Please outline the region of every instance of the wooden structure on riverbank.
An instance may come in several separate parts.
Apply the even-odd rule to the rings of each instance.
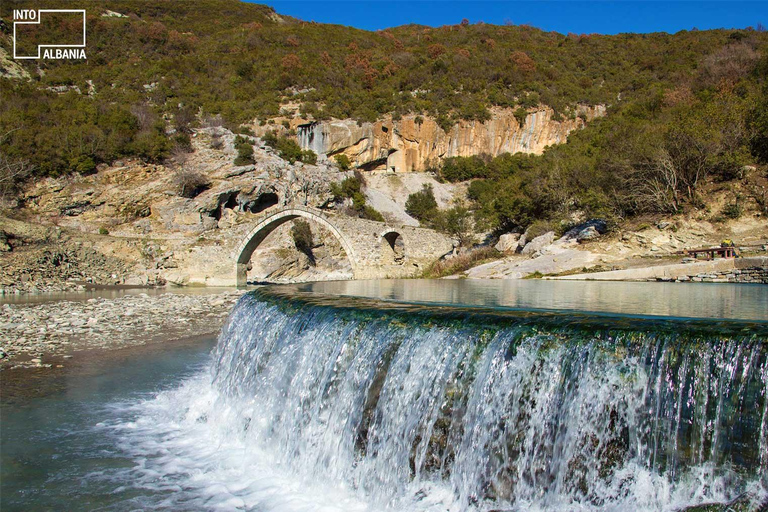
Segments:
[[[738,256],[736,248],[732,246],[720,247],[716,247],[700,249],[687,249],[683,251],[683,254],[698,259],[698,255],[703,254],[706,260],[714,260],[718,254],[723,258],[734,258]]]

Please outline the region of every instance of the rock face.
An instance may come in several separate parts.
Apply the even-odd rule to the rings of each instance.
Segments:
[[[388,170],[398,172],[423,171],[442,158],[486,154],[493,156],[505,153],[527,153],[540,154],[548,146],[565,142],[569,132],[584,126],[588,121],[606,114],[605,106],[599,105],[593,107],[581,106],[578,110],[578,117],[557,121],[553,119],[554,112],[549,106],[530,110],[522,127],[511,108],[493,108],[489,121],[461,121],[453,126],[447,133],[430,117],[409,115],[395,121],[390,118],[372,123],[359,124],[352,120],[336,120],[317,122],[294,119],[298,140],[303,149],[310,149],[319,154],[333,155],[345,153],[355,165],[367,170]]]
[[[555,238],[555,233],[552,231],[550,231],[537,237],[536,237],[526,244],[522,250],[522,254],[527,255],[533,255],[539,252],[544,248],[550,245],[554,242]]]
[[[518,247],[519,241],[522,235],[515,233],[508,233],[500,236],[499,241],[495,246],[495,249],[500,252],[515,252]]]
[[[577,238],[577,242],[583,242],[593,240],[599,237],[601,235],[594,226],[590,226],[585,228],[578,233]]]
[[[332,234],[318,226],[311,227],[315,244],[312,250],[312,260],[305,254],[296,249],[290,234],[291,223],[285,223],[272,232],[256,250],[251,260],[253,267],[249,275],[251,281],[284,282],[297,282],[323,280],[338,280],[351,279],[353,275],[351,266],[340,243]]]
[[[30,76],[28,72],[15,61],[11,57],[7,51],[2,47],[0,47],[0,77],[29,80]],[[11,48],[12,42],[11,37],[4,37],[0,32],[0,36]]]

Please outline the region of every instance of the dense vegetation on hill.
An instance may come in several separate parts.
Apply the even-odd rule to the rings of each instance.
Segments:
[[[588,218],[599,217],[618,220],[640,214],[677,214],[693,208],[705,208],[701,189],[709,185],[735,181],[739,184],[724,212],[711,212],[713,217],[737,217],[747,202],[753,202],[764,214],[768,214],[768,197],[765,168],[751,168],[753,164],[768,163],[768,58],[752,60],[738,71],[713,83],[682,84],[663,93],[613,110],[607,118],[595,120],[585,129],[571,134],[567,144],[547,148],[543,155],[507,154],[494,158],[471,157],[446,159],[436,171],[447,181],[470,181],[469,196],[480,224],[501,231],[527,227],[535,221],[549,221],[552,228],[567,228],[569,215],[577,210]],[[723,60],[730,69],[734,60]]]
[[[78,4],[88,10],[88,60],[24,62],[33,80],[0,78],[0,157],[8,162],[26,161],[33,174],[48,175],[92,171],[98,163],[136,155],[151,161],[163,160],[173,148],[187,148],[190,128],[218,114],[229,127],[278,115],[282,102],[300,102],[303,115],[370,120],[389,114],[396,118],[408,113],[434,116],[446,128],[458,119],[487,120],[490,106],[524,109],[542,104],[554,107],[558,116],[573,116],[578,103],[609,105],[609,116],[572,135],[568,144],[553,148],[540,157],[513,156],[447,162],[439,171],[446,180],[475,179],[469,191],[480,221],[498,229],[529,225],[532,219],[556,219],[576,207],[595,215],[629,215],[645,211],[676,212],[697,201],[697,186],[707,175],[732,180],[744,164],[768,160],[768,116],[766,112],[767,34],[753,30],[690,31],[675,34],[565,35],[528,27],[462,23],[438,28],[411,25],[375,32],[301,21],[277,15],[269,7],[232,0],[83,1]],[[0,6],[0,31],[8,36],[13,1]],[[308,159],[283,142],[291,159]],[[61,86],[73,87],[64,94],[47,89]],[[101,16],[108,9],[125,17]],[[0,37],[4,48],[9,51],[9,37]],[[247,147],[239,157],[248,161]]]

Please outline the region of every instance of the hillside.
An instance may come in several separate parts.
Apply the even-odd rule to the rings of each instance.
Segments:
[[[422,181],[460,191],[454,204],[438,197],[438,208],[404,212],[407,196],[392,198],[374,188],[380,180],[369,180],[368,200],[401,222],[427,225],[451,234],[464,245],[491,240],[506,232],[562,233],[590,218],[604,219],[610,231],[676,217],[729,224],[743,217],[760,225],[768,212],[768,93],[768,33],[752,30],[683,31],[675,34],[565,35],[523,26],[461,23],[437,28],[410,25],[374,32],[298,20],[278,14],[269,7],[232,0],[84,1],[79,4],[88,11],[88,58],[84,61],[11,61],[12,8],[27,7],[21,2],[3,2],[0,14],[0,194],[11,215],[23,218],[29,211],[30,187],[44,177],[91,176],[113,171],[126,158],[171,174],[193,160],[203,174],[216,173],[193,139],[198,134],[216,127],[258,137],[233,152],[242,149],[247,164],[249,151],[271,137],[286,169],[298,159],[336,172],[335,158],[344,156],[356,170],[425,171],[432,177]],[[319,188],[326,197],[334,177],[328,172]],[[360,208],[352,212],[378,219],[376,211]],[[65,22],[52,30],[66,31]],[[68,4],[51,2],[49,9]]]
[[[88,59],[84,61],[29,61],[21,64],[34,79],[31,83],[2,80],[2,132],[22,126],[5,141],[9,152],[33,157],[43,172],[60,173],[87,166],[86,157],[105,162],[119,153],[132,152],[147,158],[161,158],[167,147],[156,139],[156,115],[175,119],[177,127],[184,128],[196,114],[220,115],[231,125],[274,117],[288,100],[300,104],[302,116],[373,121],[389,113],[396,118],[410,113],[433,116],[445,130],[459,119],[488,120],[493,106],[517,109],[547,105],[555,110],[557,119],[577,116],[577,105],[610,105],[614,109],[660,108],[669,95],[678,104],[705,89],[716,89],[724,79],[731,85],[752,70],[768,38],[763,32],[726,30],[665,34],[583,35],[548,33],[528,26],[459,25],[436,28],[405,26],[378,32],[301,21],[279,16],[268,7],[231,0],[117,1],[99,2],[81,1],[88,14]],[[89,152],[56,146],[56,132],[44,132],[30,138],[30,121],[52,120],[72,137],[95,136],[105,141]],[[10,10],[19,4],[5,1],[0,11],[4,50],[9,51]],[[82,93],[56,94],[47,87],[75,87]],[[124,16],[104,16],[108,10]]]

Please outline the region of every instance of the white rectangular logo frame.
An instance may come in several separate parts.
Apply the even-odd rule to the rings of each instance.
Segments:
[[[86,48],[86,9],[37,9],[37,21],[14,21],[13,34],[13,59],[41,59],[41,48]],[[40,24],[41,20],[41,13],[81,13],[83,18],[83,43],[76,45],[53,45],[49,44],[45,45],[42,44],[37,46],[37,56],[17,56],[16,49],[16,24]]]

